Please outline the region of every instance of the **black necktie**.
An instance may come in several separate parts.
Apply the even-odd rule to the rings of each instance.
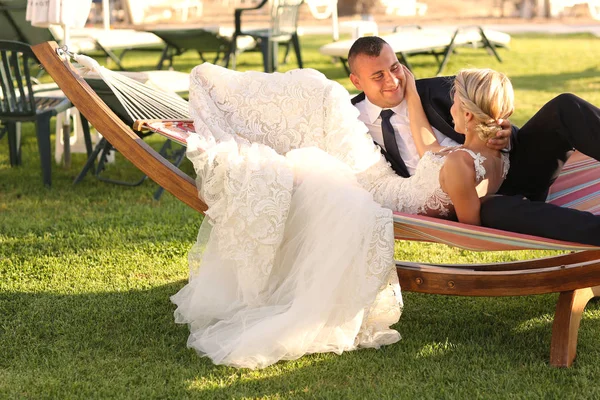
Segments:
[[[380,115],[382,120],[381,122],[383,139],[385,147],[384,155],[389,162],[396,173],[401,176],[405,177],[409,176],[408,170],[400,155],[395,135],[394,129],[390,121],[391,116],[395,113],[390,108],[385,110],[382,110]]]

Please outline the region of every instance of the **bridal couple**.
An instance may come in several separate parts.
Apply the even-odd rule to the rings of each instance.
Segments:
[[[400,317],[402,300],[395,268],[392,210],[421,214],[586,243],[600,240],[600,221],[590,214],[551,206],[543,202],[550,186],[574,147],[595,158],[600,158],[600,110],[573,95],[562,95],[547,103],[521,130],[506,121],[513,109],[513,90],[505,75],[491,70],[462,70],[455,77],[418,80],[399,62],[390,46],[377,36],[358,39],[349,52],[352,83],[363,93],[351,101],[345,89],[313,69],[295,70],[282,74],[242,73],[203,63],[191,74],[190,105],[197,135],[189,138],[187,155],[194,165],[200,196],[209,207],[195,244],[189,254],[190,282],[174,296],[176,322],[190,325],[189,346],[215,363],[256,369],[314,352],[341,352],[363,347],[377,348],[400,340],[400,333],[390,328]]]

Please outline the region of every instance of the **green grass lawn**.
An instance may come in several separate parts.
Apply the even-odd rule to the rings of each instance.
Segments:
[[[84,155],[74,154],[72,169],[53,165],[53,187],[47,190],[42,184],[36,140],[32,125],[23,126],[23,167],[9,168],[7,139],[0,140],[0,398],[69,399],[106,398],[199,398],[203,399],[250,398],[412,399],[419,398],[600,398],[600,307],[594,301],[588,306],[580,329],[577,361],[571,369],[555,369],[548,366],[551,329],[556,295],[501,298],[465,298],[405,293],[405,309],[397,328],[404,338],[399,343],[377,350],[312,355],[257,371],[217,366],[186,348],[188,328],[174,323],[169,298],[187,282],[187,252],[195,239],[202,217],[167,193],[158,203],[151,199],[156,185],[148,180],[138,187],[122,187],[98,181],[90,175],[75,187],[71,182],[84,164]],[[499,50],[504,62],[500,63],[481,50],[460,49],[447,66],[448,75],[467,66],[495,68],[509,74],[515,87],[517,109],[512,120],[519,126],[554,95],[568,90],[600,105],[599,39],[589,35],[547,36],[514,36],[510,50]],[[397,242],[396,255],[399,259],[438,262],[486,262],[537,257],[551,253],[531,252],[474,253],[433,244]],[[329,40],[328,36],[302,37],[305,66],[318,69],[351,90],[351,84],[340,66],[316,51]],[[109,165],[109,174],[133,181],[141,173],[118,155],[116,164]],[[129,54],[124,63],[135,70],[153,68],[159,55]],[[432,57],[411,58],[417,77],[428,77],[437,71]],[[260,69],[261,61],[259,54],[241,54],[238,70]],[[200,61],[192,51],[175,60],[175,68],[187,72]],[[185,162],[181,168],[192,175],[191,165]]]

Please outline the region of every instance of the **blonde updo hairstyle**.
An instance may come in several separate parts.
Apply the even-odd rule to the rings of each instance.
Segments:
[[[512,113],[514,109],[514,94],[512,84],[506,75],[491,69],[464,69],[459,71],[455,78],[453,92],[457,94],[463,110],[472,113],[477,123],[475,129],[478,136],[482,141],[486,141],[491,138],[495,137],[496,133],[502,129],[498,123],[498,120],[508,118]]]

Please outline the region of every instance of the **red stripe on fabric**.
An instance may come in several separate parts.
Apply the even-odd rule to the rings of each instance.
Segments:
[[[573,208],[578,210],[591,212],[597,215],[600,214],[600,162],[597,161],[579,152],[575,152],[565,165],[560,175],[551,187],[549,193],[548,202],[559,206]]]
[[[549,203],[561,206],[565,206],[567,207],[571,204],[577,204],[584,200],[587,202],[593,201],[592,202],[592,205],[598,204],[597,202],[600,202],[600,180],[592,184],[582,186],[576,190],[570,191],[565,190],[564,193],[558,194],[553,197],[549,202]],[[596,198],[596,203],[592,200]]]
[[[443,243],[462,248],[481,251],[488,250],[548,249],[578,250],[593,249],[598,247],[522,234],[478,226],[469,225],[425,216],[398,213],[394,213],[394,220],[395,238],[402,240],[412,240],[429,241]]]

